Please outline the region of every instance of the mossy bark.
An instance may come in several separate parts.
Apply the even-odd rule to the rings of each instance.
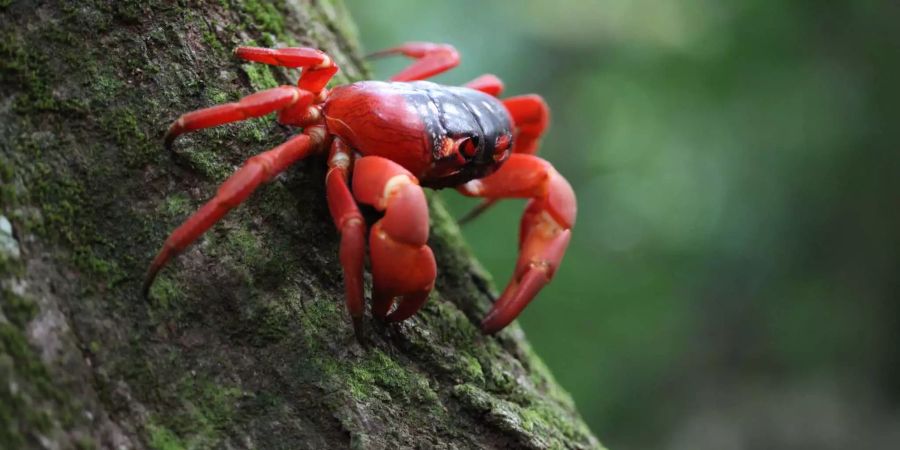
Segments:
[[[324,197],[324,164],[320,157],[305,161],[263,188],[162,272],[147,303],[140,296],[141,278],[148,263],[168,233],[204,201],[241,161],[286,139],[292,131],[276,125],[270,117],[183,137],[172,155],[162,149],[162,133],[180,112],[236,99],[258,89],[295,79],[297,73],[236,62],[229,50],[239,44],[316,46],[330,53],[342,68],[339,83],[365,76],[347,13],[337,0],[116,1],[46,2],[0,0],[0,355],[0,448],[40,447],[55,448],[595,448],[600,446],[575,412],[571,399],[557,386],[516,325],[494,337],[481,336],[475,325],[489,307],[494,288],[469,252],[440,202],[432,198],[432,245],[439,264],[438,284],[425,309],[413,319],[391,327],[367,318],[370,347],[357,345],[343,306],[342,276],[337,257],[338,235],[332,227]]]

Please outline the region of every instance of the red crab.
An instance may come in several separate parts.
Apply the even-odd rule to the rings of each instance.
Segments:
[[[388,82],[362,81],[325,90],[326,84],[338,70],[332,58],[317,49],[237,47],[235,55],[249,61],[303,70],[297,86],[286,85],[258,92],[237,101],[184,114],[172,124],[164,140],[169,147],[179,134],[278,112],[278,122],[304,130],[278,147],[252,157],[219,187],[217,194],[171,234],[149,267],[144,286],[144,296],[161,268],[261,185],[306,156],[328,151],[327,196],[330,213],[341,236],[339,255],[344,274],[347,306],[358,336],[364,309],[363,273],[367,226],[356,203],[368,204],[384,214],[369,230],[370,261],[373,280],[373,315],[388,322],[407,319],[421,308],[434,285],[437,270],[433,254],[427,244],[429,218],[423,187],[437,188],[455,187],[462,195],[485,198],[475,215],[500,198],[531,198],[521,219],[518,262],[511,281],[481,324],[484,333],[494,333],[509,324],[552,277],[568,245],[576,214],[576,200],[571,186],[549,163],[535,155],[539,138],[548,125],[549,114],[545,102],[535,94],[497,100],[503,83],[494,75],[484,75],[459,88],[420,81],[455,67],[460,60],[457,51],[450,45],[414,42],[379,52],[375,56],[402,54],[415,60]]]

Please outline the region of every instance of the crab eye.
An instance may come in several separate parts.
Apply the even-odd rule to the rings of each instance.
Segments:
[[[495,145],[495,151],[501,151],[506,150],[509,146],[511,142],[511,135],[506,134],[497,138]]]
[[[461,143],[459,147],[460,151],[465,157],[470,158],[474,157],[477,151],[478,139],[477,137],[470,137],[472,138],[467,138]]]

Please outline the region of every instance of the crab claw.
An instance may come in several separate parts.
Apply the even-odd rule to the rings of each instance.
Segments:
[[[551,279],[560,263],[571,238],[571,230],[562,226],[543,210],[539,201],[532,200],[527,208],[521,224],[522,233],[520,252],[515,271],[509,283],[481,324],[483,332],[490,334],[495,333],[513,321],[538,293]]]
[[[470,181],[458,189],[463,195],[481,197],[489,201],[502,198],[531,198],[521,220],[520,228],[519,255],[513,277],[482,322],[482,331],[489,334],[497,332],[514,320],[545,285],[550,281],[561,261],[571,238],[571,229],[574,225],[577,208],[574,192],[569,184],[549,163],[538,157],[526,154],[513,154],[498,171],[482,179]]]
[[[386,214],[372,226],[369,243],[373,280],[373,315],[389,322],[406,320],[422,307],[434,285],[436,274],[436,263],[431,249],[427,246],[428,232],[428,210],[424,193],[412,174],[395,162],[376,156],[368,156],[357,160],[352,183],[355,197],[359,202],[369,204]],[[401,299],[392,312],[396,299]]]
[[[424,304],[433,287],[436,274],[436,264],[431,249],[423,243],[417,246],[395,240],[381,222],[373,226],[370,238],[370,254],[372,263],[373,287],[373,315],[389,322],[403,321],[416,313]],[[403,297],[396,308],[391,312],[396,297]]]

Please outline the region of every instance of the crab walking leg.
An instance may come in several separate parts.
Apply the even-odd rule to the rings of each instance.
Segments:
[[[573,190],[567,181],[546,161],[533,155],[513,154],[507,162],[496,172],[482,179],[468,182],[459,189],[464,195],[482,197],[490,199],[511,198],[531,198],[523,215],[520,226],[519,255],[513,277],[486,317],[482,320],[482,328],[485,333],[495,333],[514,320],[543,287],[549,282],[561,261],[571,236],[571,229],[575,222],[577,206]]]
[[[219,105],[187,113],[178,118],[170,127],[164,138],[165,146],[170,149],[172,144],[177,137],[183,133],[262,116],[277,111],[292,107],[298,107],[305,110],[312,104],[314,96],[311,92],[292,86],[280,86],[274,88],[258,92],[245,97],[237,102]]]
[[[328,162],[329,169],[326,178],[327,199],[330,212],[336,227],[340,231],[341,238],[339,258],[343,268],[345,285],[345,297],[347,308],[352,320],[357,338],[362,338],[362,321],[364,310],[363,271],[365,251],[365,221],[350,191],[348,184],[352,161],[352,152],[339,138],[335,138],[332,144]]]
[[[513,121],[515,134],[513,153],[532,154],[537,153],[540,138],[549,125],[549,109],[544,100],[539,95],[532,94],[512,97],[503,100],[504,105],[507,109]],[[459,219],[461,225],[475,219],[495,204],[499,199],[494,198],[483,201]],[[485,77],[480,77],[469,84],[471,84]]]
[[[323,90],[330,79],[340,70],[331,57],[318,49],[299,47],[281,48],[277,49],[254,47],[237,47],[234,51],[235,55],[244,60],[289,68],[304,68],[298,83],[298,88],[310,91],[316,94]]]
[[[143,290],[145,298],[157,274],[170,259],[182,251],[219,220],[229,211],[244,201],[260,184],[271,179],[297,161],[305,157],[318,149],[325,137],[324,129],[320,127],[310,127],[301,134],[270,150],[252,157],[219,187],[216,196],[205,204],[181,225],[168,237],[163,246],[152,262],[146,275]]]
[[[401,321],[411,316],[422,307],[433,287],[436,276],[436,265],[432,251],[427,245],[428,233],[428,210],[424,193],[417,180],[411,173],[393,161],[377,156],[367,156],[356,161],[352,179],[353,193],[358,201],[372,206],[386,214],[372,226],[369,245],[373,279],[373,315],[388,321]],[[395,311],[390,312],[396,297],[403,297]]]
[[[492,96],[496,97],[500,95],[504,88],[503,82],[496,76],[492,74],[485,74],[473,80],[472,80],[464,85],[466,87],[477,90]]]
[[[368,57],[378,57],[401,54],[416,59],[413,63],[391,78],[390,81],[410,81],[423,80],[447,71],[457,66],[460,61],[460,56],[456,49],[450,45],[425,42],[409,42],[399,46],[373,53]]]

